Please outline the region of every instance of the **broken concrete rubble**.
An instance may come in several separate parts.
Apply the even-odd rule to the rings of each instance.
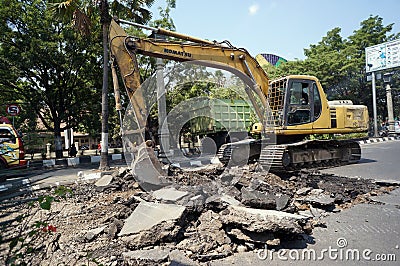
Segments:
[[[223,251],[230,254],[232,252],[230,244],[231,244],[231,239],[228,237],[223,229],[223,224],[221,223],[219,214],[209,210],[200,215],[199,219],[199,226],[189,227],[186,236],[189,236],[176,245],[178,249],[187,250],[191,251],[196,256],[203,255],[208,255],[212,254],[212,253],[221,246]],[[204,260],[204,256],[202,257]]]
[[[170,188],[163,188],[152,192],[153,197],[154,197],[159,200],[172,201],[176,201],[189,194],[188,193],[188,192],[183,191],[179,191],[172,187],[168,187]]]
[[[178,220],[182,215],[185,210],[185,207],[171,204],[166,204],[147,202],[142,201],[136,208],[133,213],[129,216],[121,230],[118,236],[128,235],[138,233],[142,231],[151,229],[154,226],[162,222],[174,220]]]
[[[298,234],[304,233],[303,226],[309,218],[305,216],[288,213],[274,210],[268,210],[256,209],[238,206],[230,206],[222,213],[222,224],[239,227],[252,232],[274,232]]]
[[[335,198],[331,198],[330,195],[322,194],[322,193],[318,195],[311,195],[307,196],[304,200],[311,203],[312,205],[323,206],[330,206],[334,204],[335,200]]]
[[[250,207],[266,209],[275,209],[276,205],[275,196],[268,193],[264,193],[256,190],[252,190],[245,187],[244,186],[241,190],[241,198],[242,198],[241,202],[245,205]]]
[[[96,181],[95,186],[101,187],[108,186],[111,182],[113,178],[113,176],[111,175],[105,175],[103,176],[99,179]]]
[[[60,214],[52,217],[51,223],[57,225],[57,232],[62,236],[59,241],[62,248],[55,250],[53,255],[45,254],[43,264],[83,264],[84,254],[89,254],[103,265],[181,265],[194,265],[240,252],[250,251],[265,246],[279,246],[299,235],[310,234],[314,226],[324,226],[323,217],[333,210],[339,211],[343,205],[350,206],[361,195],[374,191],[373,195],[380,194],[379,186],[365,180],[356,180],[334,176],[327,176],[314,172],[293,173],[280,176],[268,173],[255,172],[249,167],[229,169],[210,169],[187,173],[175,168],[173,175],[162,178],[168,181],[156,191],[144,191],[127,169],[120,170],[108,180],[103,179],[104,183],[77,185],[73,187],[74,195],[65,203],[58,202],[54,203]],[[76,238],[77,228],[84,232]],[[83,250],[80,254],[75,250]]]

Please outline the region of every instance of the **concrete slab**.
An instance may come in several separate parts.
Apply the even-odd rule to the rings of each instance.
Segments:
[[[142,231],[151,229],[152,227],[165,221],[176,220],[180,218],[185,210],[185,207],[172,204],[166,204],[147,202],[140,202],[133,212],[126,220],[124,225],[119,234],[120,236],[138,233]]]
[[[112,175],[105,175],[100,178],[100,179],[96,181],[95,186],[100,187],[108,186],[112,180],[113,179]]]
[[[157,190],[152,193],[153,197],[154,197],[159,200],[174,201],[178,200],[187,195],[188,195],[188,192],[180,191],[179,191],[172,187],[168,188],[164,188]]]
[[[324,194],[319,194],[321,195],[310,195],[305,198],[305,201],[312,203],[310,204],[315,204],[323,206],[333,205],[335,200],[336,199],[332,198],[328,195]]]
[[[226,194],[224,194],[220,197],[222,201],[228,203],[230,205],[234,205],[239,206],[244,205],[239,201],[237,200],[233,197]]]
[[[301,215],[295,214],[279,211],[274,210],[258,209],[245,207],[232,205],[231,208],[232,208],[239,211],[253,215],[259,216],[261,219],[265,219],[269,217],[276,217],[277,219],[290,218],[297,220],[302,219],[308,218],[308,217]]]

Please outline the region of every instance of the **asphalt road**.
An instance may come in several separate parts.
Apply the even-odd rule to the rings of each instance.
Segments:
[[[361,145],[362,153],[362,157],[359,163],[345,166],[327,169],[320,172],[331,173],[343,176],[368,178],[378,180],[391,180],[400,181],[400,140],[392,140],[394,141],[389,141],[365,144]]]
[[[9,175],[10,177],[6,180],[0,183],[0,201],[6,199],[7,199],[35,190],[62,185],[67,185],[79,182],[85,182],[77,175],[81,172],[83,172],[85,176],[90,176],[91,172],[97,177],[100,172],[98,163],[91,164],[81,164],[75,167],[67,167],[29,170],[23,171],[17,171]],[[123,161],[113,161],[109,163],[111,167],[120,166],[127,166]]]

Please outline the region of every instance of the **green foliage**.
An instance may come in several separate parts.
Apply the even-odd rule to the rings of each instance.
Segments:
[[[325,140],[334,139],[334,138],[333,134],[314,134],[307,136],[306,139],[311,140]]]
[[[320,81],[329,99],[351,99],[353,103],[367,105],[370,113],[372,113],[372,106],[371,83],[366,81],[365,60],[365,48],[374,45],[396,39],[400,37],[400,33],[392,34],[393,24],[383,26],[383,19],[378,16],[371,16],[360,23],[360,28],[356,30],[346,39],[341,36],[341,29],[337,27],[327,32],[327,35],[323,37],[321,41],[316,44],[311,44],[308,49],[304,49],[305,59],[284,63],[279,66],[274,74],[275,77],[291,74],[306,74],[316,76]],[[383,82],[377,80],[377,98],[381,99],[378,103],[378,113],[382,114],[386,114],[385,90],[383,88]],[[395,115],[400,113],[400,102],[399,91],[393,91],[394,97]]]
[[[62,24],[60,20],[55,20],[51,13],[47,8],[46,1],[22,1],[11,0],[1,2],[0,13],[1,20],[7,22],[0,25],[1,34],[0,65],[0,86],[5,90],[1,90],[9,97],[25,102],[24,111],[34,115],[27,121],[35,121],[38,116],[46,130],[54,132],[57,136],[64,128],[75,127],[88,121],[98,118],[99,108],[92,99],[99,98],[98,88],[100,83],[98,78],[101,74],[101,68],[95,66],[99,61],[98,55],[102,48],[98,44],[98,33],[88,37],[77,38],[73,30]],[[32,125],[26,124],[24,128],[33,130]]]
[[[363,139],[368,138],[368,133],[350,133],[348,134],[339,134],[335,135],[335,139]]]

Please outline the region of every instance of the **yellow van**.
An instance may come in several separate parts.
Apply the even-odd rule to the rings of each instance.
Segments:
[[[25,152],[22,141],[14,127],[10,124],[5,123],[0,125],[0,169],[13,168],[19,167],[21,168],[26,167],[27,163],[25,159]]]

